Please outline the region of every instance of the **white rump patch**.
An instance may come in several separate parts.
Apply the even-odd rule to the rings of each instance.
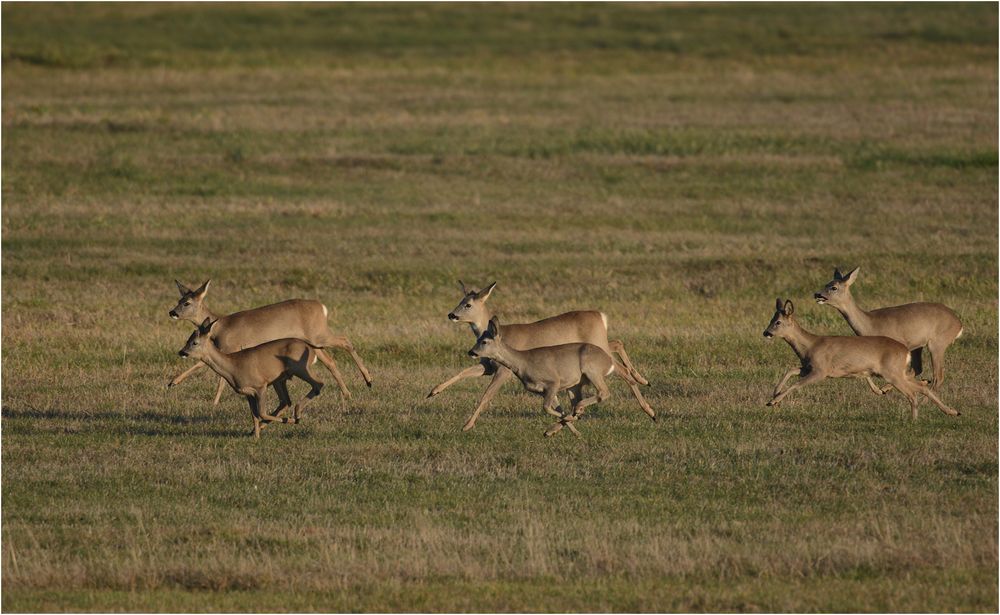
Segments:
[[[316,364],[317,360],[318,360],[318,356],[314,353],[310,364],[312,365]]]
[[[616,365],[612,364],[609,369],[605,376],[610,376],[615,370],[615,366]]]
[[[608,323],[608,319],[606,314],[600,311],[600,315],[604,324],[605,329],[607,330]]]
[[[912,356],[911,352],[908,351],[906,354],[906,358],[905,362],[907,367],[910,367],[911,365]]]
[[[956,340],[961,337],[964,332],[964,327],[963,327],[956,336]]]
[[[325,305],[321,304],[322,310],[323,308],[324,318],[328,317],[328,309]]]

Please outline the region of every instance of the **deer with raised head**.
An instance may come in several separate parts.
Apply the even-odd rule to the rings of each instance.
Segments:
[[[776,310],[764,334],[765,338],[782,338],[789,344],[800,360],[800,367],[791,369],[779,381],[767,406],[776,406],[792,391],[827,378],[855,377],[866,378],[881,376],[906,397],[910,403],[913,420],[917,418],[918,395],[926,396],[948,416],[958,416],[959,412],[945,405],[925,383],[916,379],[909,368],[910,353],[903,344],[884,336],[817,336],[802,328],[793,317],[794,307],[791,301],[782,302],[779,297],[776,304]],[[802,378],[782,391],[782,388],[789,379],[797,374]]]
[[[851,287],[856,280],[860,268],[857,267],[845,276],[836,268],[832,280],[819,292],[813,295],[818,304],[832,305],[844,316],[852,330],[859,336],[885,336],[902,343],[910,352],[910,365],[915,374],[919,375],[922,370],[922,351],[926,346],[931,356],[933,367],[933,379],[930,386],[935,390],[940,390],[944,377],[944,358],[946,349],[963,333],[963,326],[955,312],[940,303],[920,302],[866,311],[858,306],[851,293]],[[890,387],[879,390],[870,380],[868,385],[883,395]]]
[[[173,320],[187,320],[198,326],[207,318],[214,322],[212,340],[222,353],[232,353],[278,339],[302,339],[317,348],[316,353],[334,377],[345,399],[350,399],[351,395],[334,360],[321,349],[325,348],[339,348],[347,351],[355,362],[367,386],[371,387],[372,379],[362,360],[347,337],[334,335],[327,323],[328,309],[320,301],[295,299],[221,316],[209,310],[205,304],[205,297],[210,283],[210,279],[193,291],[175,280],[180,296],[177,305],[168,312]],[[207,365],[200,362],[170,381],[168,387],[176,386],[192,374]],[[225,378],[220,378],[214,402],[218,404],[226,383]]]
[[[324,385],[313,377],[309,368],[320,356],[318,350],[303,340],[293,339],[274,340],[246,349],[231,353],[222,353],[213,342],[212,334],[217,322],[207,317],[192,334],[178,355],[198,359],[210,367],[236,392],[248,400],[254,424],[253,436],[258,438],[262,427],[269,422],[299,423],[301,419],[300,412],[310,400],[318,395]],[[279,415],[292,404],[286,382],[293,377],[298,377],[313,386],[305,399],[295,404],[292,418],[284,418]],[[268,386],[272,386],[278,395],[279,405],[272,413],[268,413],[261,407]]]
[[[492,360],[510,370],[522,383],[527,391],[543,396],[543,409],[560,420],[545,431],[545,436],[551,436],[559,432],[565,425],[576,435],[581,435],[574,424],[580,417],[587,406],[601,402],[611,395],[604,379],[615,372],[633,384],[637,384],[628,373],[617,367],[610,355],[598,346],[587,343],[572,343],[521,350],[516,349],[505,342],[506,332],[501,329],[497,318],[493,317],[468,354],[475,358]],[[558,400],[558,392],[568,390],[572,404],[570,412],[563,412]],[[596,395],[583,398],[583,387],[593,385],[596,389]],[[649,415],[655,418],[650,408]]]
[[[648,385],[648,381],[635,369],[620,340],[608,340],[607,325],[607,315],[598,311],[572,311],[531,323],[502,325],[500,329],[507,344],[517,350],[525,350],[568,343],[588,343],[596,346],[608,354],[617,353],[623,364],[619,370],[632,377],[626,380],[643,411],[655,419],[655,414],[644,399],[636,384]],[[482,359],[478,365],[467,368],[433,388],[427,397],[433,397],[462,379],[486,375],[492,378],[473,413],[463,427],[463,432],[472,429],[479,417],[502,385],[512,377],[511,370],[489,359]],[[478,291],[468,288],[460,279],[459,284],[463,294],[462,301],[447,315],[450,322],[467,323],[477,339],[486,329],[493,315],[486,303],[496,286],[496,281]]]

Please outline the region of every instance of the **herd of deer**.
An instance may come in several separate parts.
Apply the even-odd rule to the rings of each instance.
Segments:
[[[369,388],[373,379],[348,338],[334,334],[327,325],[328,309],[317,301],[296,299],[222,316],[209,311],[204,302],[210,281],[193,290],[177,282],[180,298],[169,317],[192,322],[197,328],[178,354],[200,360],[168,384],[173,387],[206,365],[220,376],[214,404],[218,404],[225,384],[248,399],[256,436],[270,422],[299,423],[303,407],[320,393],[323,383],[314,378],[309,368],[319,359],[332,374],[346,400],[351,396],[335,361],[324,349],[337,348],[348,351]],[[460,283],[464,297],[448,315],[450,321],[468,324],[477,341],[468,354],[479,362],[433,388],[427,397],[435,396],[462,379],[486,375],[493,377],[463,430],[470,430],[500,387],[515,375],[529,391],[543,396],[543,409],[559,420],[544,432],[549,437],[565,427],[579,436],[575,424],[586,408],[611,396],[605,378],[615,375],[625,381],[643,411],[654,421],[657,417],[638,388],[649,383],[634,367],[620,340],[608,340],[607,315],[597,311],[573,311],[531,323],[501,325],[486,304],[497,283],[476,291]],[[818,303],[834,306],[845,318],[857,337],[813,335],[796,323],[793,302],[778,299],[775,312],[763,336],[785,338],[800,360],[800,366],[786,371],[767,406],[775,406],[793,390],[829,377],[863,377],[873,392],[882,395],[895,388],[910,402],[913,419],[917,417],[918,394],[927,397],[947,415],[959,415],[935,395],[943,382],[944,352],[962,333],[962,324],[953,311],[939,303],[914,303],[866,312],[857,306],[849,291],[858,275],[858,268],[843,276],[837,269],[832,280],[814,297]],[[293,405],[286,384],[294,376],[312,386],[305,399]],[[922,351],[926,346],[933,362],[933,381],[917,380],[922,371]],[[269,414],[262,404],[268,385],[278,394],[279,406]],[[569,412],[563,411],[557,395],[566,390],[571,403]],[[883,377],[889,384],[880,389],[871,377]],[[583,388],[591,384],[597,392],[584,398]],[[785,383],[797,374],[801,379],[783,390]],[[291,406],[292,417],[281,416]]]

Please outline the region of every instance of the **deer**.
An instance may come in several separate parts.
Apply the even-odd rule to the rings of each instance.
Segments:
[[[607,326],[608,318],[604,313],[597,311],[572,311],[534,322],[521,324],[507,324],[500,327],[507,344],[517,350],[527,350],[533,348],[570,343],[591,343],[610,355],[614,353],[621,357],[622,365],[617,373],[628,373],[632,378],[626,380],[641,408],[655,421],[655,414],[643,397],[636,384],[649,385],[648,381],[635,369],[620,340],[608,340]],[[493,376],[471,416],[461,429],[466,432],[474,428],[478,419],[501,386],[513,376],[511,370],[489,359],[483,359],[479,364],[468,368],[432,388],[427,398],[434,397],[461,380],[481,376]],[[486,330],[493,314],[486,303],[496,286],[496,280],[479,291],[469,288],[459,279],[459,285],[463,294],[462,300],[447,316],[450,321],[457,323],[467,323],[476,339]]]
[[[577,437],[581,435],[574,424],[582,415],[586,407],[598,403],[610,397],[610,392],[604,379],[612,374],[617,373],[632,384],[638,384],[628,372],[618,367],[609,353],[596,345],[588,343],[571,343],[518,350],[505,342],[506,332],[502,330],[496,316],[490,319],[484,332],[478,337],[475,345],[468,352],[470,357],[492,360],[510,370],[522,383],[526,390],[543,396],[543,410],[560,420],[543,432],[546,437],[553,436],[565,426]],[[560,391],[569,391],[572,406],[570,412],[563,412],[557,396]],[[583,387],[593,384],[597,394],[583,398]],[[650,417],[656,417],[649,408]]]
[[[860,267],[856,267],[845,276],[836,268],[832,280],[819,292],[813,294],[817,303],[833,306],[842,314],[855,334],[861,336],[885,336],[904,344],[910,353],[910,363],[915,375],[919,376],[922,370],[922,350],[926,347],[931,355],[933,370],[932,390],[939,391],[944,379],[944,359],[946,349],[964,333],[962,323],[954,311],[940,303],[920,302],[866,311],[858,306],[851,293],[851,287],[857,278]],[[877,394],[884,394],[891,390],[891,386],[880,389],[868,378],[868,386]]]
[[[301,411],[309,401],[319,395],[324,384],[313,377],[308,367],[319,358],[325,362],[330,361],[329,357],[323,358],[318,348],[302,340],[289,338],[270,341],[256,346],[231,353],[224,353],[213,343],[213,330],[219,321],[206,318],[191,335],[185,345],[178,353],[183,358],[196,358],[216,372],[233,390],[248,400],[254,424],[253,436],[259,439],[261,428],[268,423],[277,422],[296,424],[301,422]],[[285,409],[292,405],[286,382],[293,377],[297,377],[307,382],[312,388],[303,401],[295,403],[292,418],[279,416]],[[262,403],[268,386],[272,386],[278,395],[279,405],[271,414],[263,409]]]
[[[765,338],[782,338],[789,344],[800,360],[800,367],[789,369],[779,381],[767,406],[776,406],[792,391],[828,378],[856,377],[865,378],[879,376],[885,379],[910,402],[913,421],[918,418],[918,394],[928,398],[944,413],[950,416],[959,416],[959,412],[945,405],[925,382],[917,380],[910,368],[910,352],[902,343],[884,336],[825,336],[812,334],[800,326],[794,317],[794,304],[778,298],[771,322],[763,334]],[[802,378],[784,389],[787,381],[796,374]]]
[[[205,305],[205,299],[211,280],[206,280],[198,289],[192,290],[175,280],[180,296],[177,305],[167,313],[174,320],[186,320],[198,327],[206,318],[214,321],[213,342],[222,353],[231,353],[279,339],[299,338],[313,345],[317,354],[335,379],[345,400],[352,398],[335,361],[322,349],[330,347],[346,350],[354,361],[368,387],[372,387],[372,378],[348,337],[335,335],[327,324],[328,308],[316,300],[295,299],[221,316],[217,315]],[[175,377],[168,383],[168,388],[178,385],[191,375],[207,365],[203,361]],[[213,405],[218,405],[226,383],[225,378],[220,378]]]

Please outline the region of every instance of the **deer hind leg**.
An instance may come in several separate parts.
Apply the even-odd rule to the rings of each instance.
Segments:
[[[632,377],[640,384],[645,386],[649,386],[648,380],[639,373],[632,363],[625,350],[622,340],[609,340],[608,344],[611,351],[616,354],[620,355],[623,365]]]
[[[930,385],[933,390],[938,391],[943,383],[944,377],[944,357],[948,344],[944,344],[933,342],[928,345],[928,350],[931,356],[933,372],[933,379]]]
[[[481,362],[480,364],[464,369],[456,375],[441,383],[434,387],[426,397],[429,398],[439,394],[449,387],[462,379],[481,376],[486,373],[486,366]]]
[[[889,384],[881,388],[878,387],[870,376],[865,376],[864,378],[870,389],[877,395],[884,395],[894,389],[893,385]]]
[[[656,413],[649,405],[643,396],[637,385],[637,381],[626,371],[621,369],[617,366],[614,367],[613,374],[625,381],[642,409],[653,421],[656,421]],[[603,383],[603,375],[601,379]]]
[[[513,374],[508,368],[498,365],[492,380],[484,392],[475,410],[463,427],[463,431],[468,431],[474,428],[476,422],[481,414],[503,384],[511,378]]]
[[[775,406],[781,402],[784,397],[785,397],[793,391],[804,386],[818,382],[824,379],[825,375],[814,370],[798,381],[794,383],[782,392],[775,395],[766,405],[769,406]]]
[[[567,417],[558,401],[558,383],[549,383],[543,395],[543,410],[547,413],[558,418],[558,422],[550,426],[544,433],[544,437],[550,437],[558,433],[562,428],[568,424]]]
[[[314,378],[309,368],[308,363],[304,365],[296,364],[291,371],[293,375],[307,382],[312,387],[310,391],[303,400],[299,401],[294,407],[293,412],[294,422],[300,421],[300,414],[307,404],[321,393],[324,383]]]
[[[951,416],[960,416],[959,412],[948,406],[935,394],[931,387],[921,381],[910,378],[908,374],[898,377],[899,382],[893,382],[894,386],[900,390],[907,398],[911,402],[912,418],[916,421],[917,415],[918,394],[928,398],[933,403],[945,414]]]
[[[346,336],[337,336],[328,330],[326,337],[322,340],[317,342],[317,345],[342,349],[347,351],[352,358],[360,372],[367,386],[371,388],[373,380],[369,372],[361,358],[355,350],[353,345]]]
[[[352,396],[346,385],[335,361],[323,349],[315,349],[316,356],[320,359],[334,378],[339,387],[344,400],[350,400]]]

